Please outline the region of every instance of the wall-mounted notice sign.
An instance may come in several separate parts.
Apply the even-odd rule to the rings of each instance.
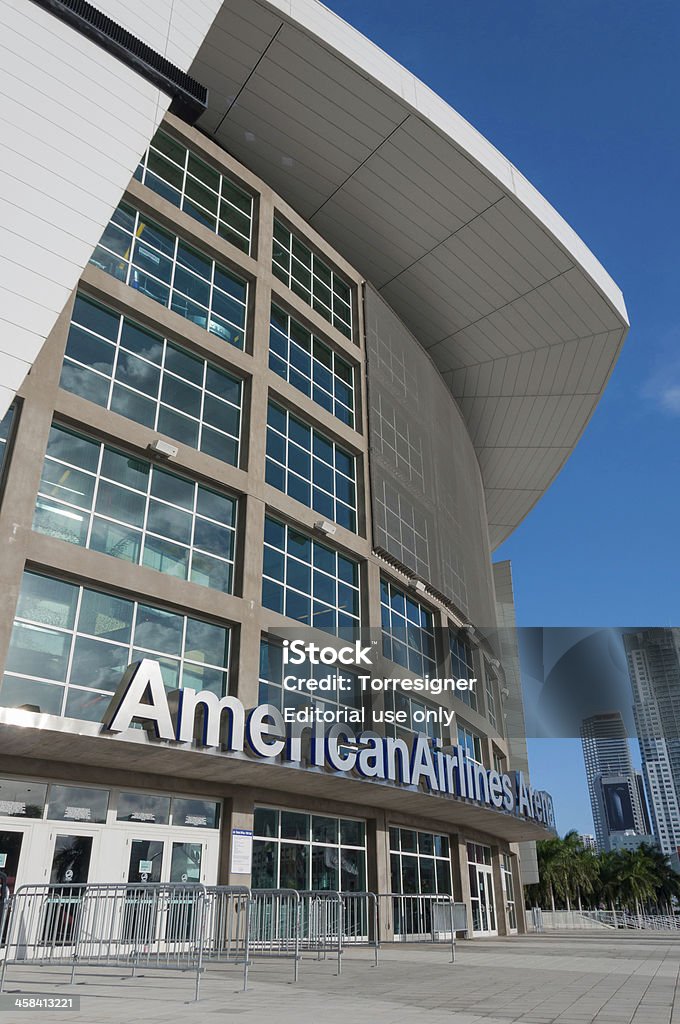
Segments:
[[[153,869],[152,861],[148,860],[139,860],[139,873],[151,873]]]
[[[253,830],[236,829],[232,829],[231,860],[231,872],[237,874],[251,874],[252,865]]]

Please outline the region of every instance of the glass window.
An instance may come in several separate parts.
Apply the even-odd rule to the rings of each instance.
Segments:
[[[262,602],[264,606],[303,623],[350,640],[357,639],[361,622],[360,611],[359,564],[271,517],[266,517],[263,568]]]
[[[244,349],[248,287],[247,283],[188,245],[178,237],[148,220],[147,216],[121,203],[89,262],[235,347]]]
[[[431,738],[449,742],[448,732],[441,721],[440,706],[419,696],[415,697],[409,693],[396,691],[389,689],[384,692],[385,706],[386,710],[404,713],[406,717],[405,724],[392,722],[386,724],[386,735],[397,736],[403,731],[411,733],[425,733]]]
[[[342,358],[329,346],[278,307],[271,305],[269,367],[308,397],[352,428],[355,424],[354,370],[351,364]]]
[[[232,592],[236,525],[236,501],[157,466],[54,424],[50,432],[32,527],[38,532],[228,593]]]
[[[105,823],[109,798],[109,791],[78,787],[54,785],[49,787],[47,818],[54,820],[93,823]]]
[[[266,479],[268,483],[311,508],[323,516],[352,531],[357,529],[356,458],[318,431],[271,401],[268,408],[266,463]]]
[[[159,129],[138,167],[135,176],[139,181],[246,253],[251,252],[253,197],[230,178],[220,173],[180,142]]]
[[[495,693],[495,688],[496,682],[494,678],[487,669],[485,676],[485,684],[486,704],[487,718],[494,729],[498,729],[497,709]]]
[[[299,890],[366,891],[366,826],[363,820],[313,815],[304,812],[255,808],[252,883],[253,888],[295,888]]]
[[[510,854],[501,854],[501,863],[503,883],[503,888],[505,892],[507,914],[508,916],[508,925],[511,930],[517,930],[517,916],[514,892],[514,883],[512,871],[512,860]]]
[[[198,798],[183,798],[177,797],[172,799],[171,808],[173,826],[208,828],[215,829],[219,827],[220,815],[220,803]]]
[[[173,690],[185,684],[197,690],[206,689],[221,697],[227,692],[230,629],[31,572],[25,571],[0,692],[0,706],[34,708],[41,712],[99,722],[128,664],[149,656],[159,661],[166,688]]]
[[[0,778],[0,816],[4,816],[31,818],[42,818],[46,799],[47,789],[46,785],[29,781]]]
[[[134,792],[122,792],[118,795],[117,806],[117,820],[122,821],[150,824],[161,824],[165,825],[169,823],[170,805],[170,798],[156,795]]]
[[[94,302],[80,293],[75,302],[60,379],[61,387],[231,465],[238,465],[242,415],[242,381],[159,336],[146,331],[127,318]]]
[[[482,741],[481,737],[465,726],[459,724],[457,728],[457,737],[459,746],[463,747],[468,757],[473,760],[479,763],[483,763],[482,750]]]
[[[381,583],[381,602],[383,655],[390,660],[409,669],[419,676],[436,673],[436,656],[433,617],[429,610],[390,582],[383,579]]]
[[[452,894],[449,840],[447,835],[420,832],[410,829],[391,827],[389,831],[392,892],[396,894],[447,894]],[[418,930],[410,927],[407,920],[410,912],[407,904],[402,901],[394,900],[395,920],[395,934],[405,934]]]
[[[449,630],[449,640],[452,668],[452,677],[456,679],[470,679],[475,678],[475,673],[472,650],[470,645],[461,634]],[[455,690],[455,696],[474,710],[478,710],[477,694],[473,684],[473,688],[466,690]]]
[[[352,288],[343,278],[287,228],[281,221],[275,219],[273,245],[273,273],[288,287],[348,338],[352,339]]]

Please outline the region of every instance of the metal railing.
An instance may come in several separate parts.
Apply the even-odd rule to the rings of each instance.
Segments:
[[[78,968],[94,965],[129,968],[133,976],[139,967],[195,972],[195,999],[199,998],[202,969],[206,889],[200,884],[109,884],[89,883],[65,885],[42,884],[22,886],[15,891],[8,921],[0,981],[2,993],[9,964],[71,966],[70,979],[73,984]]]
[[[251,892],[247,887],[231,886],[206,886],[203,940],[203,964],[225,963],[241,966],[243,970],[243,991],[247,989],[248,971],[250,964],[250,939],[252,908]]]
[[[612,929],[662,931],[680,931],[680,916],[639,914],[618,910],[563,910],[549,911],[533,908],[527,915],[527,922],[533,932],[542,932],[546,930],[565,930]]]
[[[416,894],[382,893],[378,895],[380,919],[384,930],[391,930],[395,941],[416,942],[449,943],[451,948],[451,962],[455,963],[456,925],[454,903],[452,897],[444,894]]]
[[[293,959],[293,981],[298,980],[301,951],[301,894],[292,889],[252,890],[250,922],[250,959],[263,958]]]
[[[543,932],[544,928],[542,911],[539,907],[534,907],[529,911],[527,911],[527,927],[532,931],[539,934]]]
[[[157,968],[195,973],[195,999],[199,999],[202,974],[210,965],[232,965],[242,970],[244,991],[248,987],[249,969],[257,958],[291,959],[294,981],[298,981],[300,961],[304,953],[316,954],[316,959],[336,958],[338,975],[342,973],[342,954],[348,948],[367,947],[373,950],[374,964],[378,967],[381,936],[404,942],[449,943],[454,963],[456,931],[467,929],[466,907],[443,895],[327,891],[255,890],[237,886],[207,886],[191,883],[89,883],[65,885],[22,885],[0,909],[0,993],[4,987],[9,967],[59,966],[69,970],[72,984],[79,970],[89,966],[127,968],[132,976],[140,969]]]
[[[2,900],[0,900],[0,949],[5,945],[6,935],[13,897],[9,894]]]
[[[374,965],[378,967],[380,942],[378,898],[374,892],[342,892],[341,897],[343,905],[343,944],[350,947],[366,946],[374,950]]]
[[[337,958],[338,974],[342,973],[342,956],[344,941],[344,904],[340,891],[319,890],[300,891],[301,907],[301,917],[300,926],[302,949],[317,953],[317,959],[324,959],[330,953]]]

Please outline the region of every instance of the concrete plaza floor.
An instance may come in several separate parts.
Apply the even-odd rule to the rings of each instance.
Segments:
[[[326,1024],[410,1024],[421,1019],[430,1024],[636,1024],[680,1024],[680,939],[672,935],[599,932],[562,933],[458,943],[456,965],[451,964],[446,946],[390,946],[382,948],[379,968],[374,967],[369,949],[346,952],[340,977],[334,960],[303,959],[298,984],[292,984],[291,962],[259,961],[252,967],[249,992],[239,991],[240,977],[235,968],[210,967],[203,978],[201,1002],[193,1004],[193,976],[148,971],[133,979],[115,971],[84,967],[73,989],[67,983],[67,971],[9,968],[5,993],[75,994],[81,998],[81,1011],[0,1011],[0,1024],[56,1021],[101,1024],[144,1021],[150,1024],[188,1024],[223,1020],[249,1024],[301,1024],[306,1020]]]

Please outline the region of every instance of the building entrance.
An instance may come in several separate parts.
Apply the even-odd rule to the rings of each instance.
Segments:
[[[74,885],[89,882],[160,882],[216,884],[219,855],[220,803],[208,799],[25,781],[0,778],[0,868],[7,876],[9,893],[24,884]]]
[[[497,935],[496,911],[491,854],[491,848],[477,843],[467,843],[469,877],[471,897],[473,935],[486,936]]]

